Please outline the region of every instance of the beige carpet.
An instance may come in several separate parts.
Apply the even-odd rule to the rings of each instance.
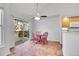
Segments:
[[[45,45],[41,44],[35,44],[34,42],[30,41],[26,41],[26,42],[19,45],[15,46],[15,50],[16,54],[15,52],[14,56],[63,56],[62,50],[62,46],[59,42],[53,41],[54,42],[49,42],[46,44]],[[12,55],[12,54],[11,53],[11,55]]]

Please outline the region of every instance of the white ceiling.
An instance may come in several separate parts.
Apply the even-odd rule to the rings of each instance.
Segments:
[[[79,4],[73,3],[68,3],[70,4],[66,3],[65,4],[63,3],[64,4],[58,3],[40,3],[38,4],[39,10],[38,8],[40,15],[54,16],[52,15],[61,15],[65,16],[70,15],[79,15],[79,10],[78,12],[79,8],[79,6],[78,8]],[[36,4],[34,3],[12,3],[14,4],[10,4],[11,9],[11,13],[15,15],[18,14],[23,15],[21,16],[28,17],[35,16],[36,12]]]

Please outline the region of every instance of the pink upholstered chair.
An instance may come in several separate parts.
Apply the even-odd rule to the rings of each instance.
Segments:
[[[32,34],[33,36],[33,41],[36,43],[43,44],[47,43],[47,40],[48,32],[43,33],[43,35],[41,32],[37,32]]]
[[[43,33],[43,35],[41,37],[42,42],[45,44],[47,43],[48,32],[47,32]]]
[[[32,33],[33,37],[33,41],[36,43],[39,43],[41,39],[41,35],[40,34],[36,32],[37,33]]]
[[[34,32],[36,33],[32,33],[33,39],[33,40],[37,40],[35,39],[39,38],[40,35],[42,35],[38,32]]]

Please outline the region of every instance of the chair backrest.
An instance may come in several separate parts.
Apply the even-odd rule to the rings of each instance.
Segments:
[[[48,32],[47,32],[43,33],[43,35],[41,37],[41,39],[47,39],[48,35]]]
[[[36,32],[37,33],[32,33],[33,39],[34,40],[36,40],[40,38],[41,40],[40,35],[40,34]]]
[[[48,32],[44,32],[43,34],[40,32],[35,32],[37,33],[32,33],[33,37],[33,40],[37,41],[35,42],[37,43],[41,43],[39,44],[44,43],[47,41]]]

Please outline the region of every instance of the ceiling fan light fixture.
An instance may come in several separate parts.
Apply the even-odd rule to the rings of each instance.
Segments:
[[[36,16],[34,19],[38,21],[39,19],[40,21],[40,17]]]
[[[38,9],[38,3],[36,3],[36,17],[35,15],[34,20],[39,21],[41,19],[40,16]]]

